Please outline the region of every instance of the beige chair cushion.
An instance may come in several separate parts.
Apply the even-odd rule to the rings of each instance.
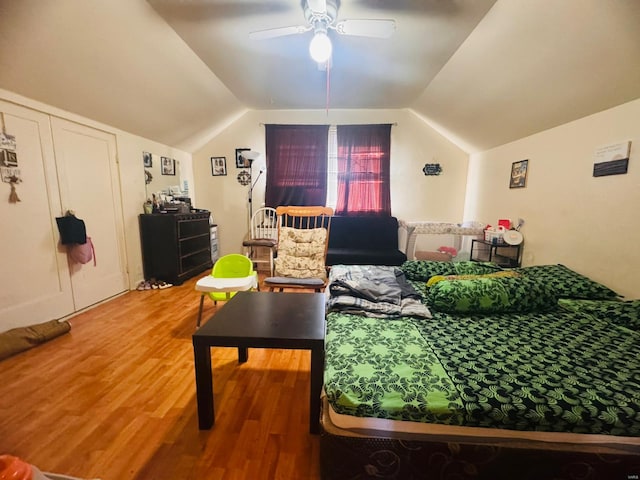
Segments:
[[[326,228],[309,229],[299,229],[288,227],[282,227],[280,232],[277,257],[275,261],[276,276],[298,278],[322,278],[326,277],[325,262]]]

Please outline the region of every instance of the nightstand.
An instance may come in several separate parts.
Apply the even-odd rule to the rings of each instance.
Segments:
[[[515,245],[503,244],[495,244],[491,242],[483,240],[473,239],[471,247],[470,258],[471,261],[484,262],[486,261],[495,263],[500,266],[505,267],[520,267],[521,263],[522,244]]]

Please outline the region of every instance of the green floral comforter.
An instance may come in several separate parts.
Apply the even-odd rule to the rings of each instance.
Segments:
[[[558,308],[552,311],[516,314],[467,315],[432,312],[433,319],[378,319],[333,312],[327,318],[325,390],[334,410],[343,414],[433,423],[529,430],[640,436],[640,333],[588,312]]]

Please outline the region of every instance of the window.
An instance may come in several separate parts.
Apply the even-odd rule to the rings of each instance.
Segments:
[[[391,125],[339,125],[337,129],[337,198],[335,211],[337,215],[391,215],[390,200],[390,135]]]
[[[265,195],[265,202],[268,207],[275,207],[282,205],[325,205],[327,192],[327,171],[328,125],[266,125],[266,143],[267,175]]]
[[[265,199],[267,206],[290,205],[324,205],[334,208],[337,215],[390,215],[390,135],[391,125],[348,125],[342,126],[266,125],[266,146],[268,170]]]

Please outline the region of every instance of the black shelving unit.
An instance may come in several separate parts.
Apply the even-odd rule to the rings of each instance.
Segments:
[[[471,247],[470,260],[479,262],[484,261],[493,262],[500,266],[512,268],[520,267],[521,263],[522,244],[516,245],[502,244],[498,244],[483,240],[473,239]]]
[[[177,285],[194,276],[212,267],[212,250],[211,227],[209,222],[210,214],[207,210],[195,213],[181,214],[140,214],[139,219],[142,249],[143,265],[145,279],[163,280]]]

